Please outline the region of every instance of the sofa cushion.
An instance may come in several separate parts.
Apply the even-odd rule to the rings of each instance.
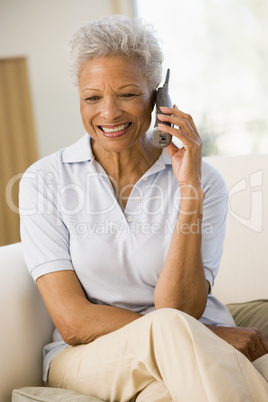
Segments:
[[[100,402],[101,400],[97,398],[89,396],[84,395],[70,390],[56,388],[40,387],[26,387],[22,388],[13,390],[12,395],[12,402],[34,402],[32,401],[40,402],[49,402],[53,401],[58,402]]]
[[[227,304],[226,307],[228,308],[232,315],[236,324],[237,325],[243,327],[255,327],[259,329],[262,333],[265,339],[268,341],[268,299],[264,299],[260,300],[255,300],[247,302],[241,303],[237,303]]]

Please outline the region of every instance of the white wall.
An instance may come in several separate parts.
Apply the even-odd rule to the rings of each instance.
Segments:
[[[0,58],[22,56],[27,56],[37,139],[40,158],[76,141],[84,132],[80,117],[78,95],[70,84],[65,47],[73,31],[84,22],[96,20],[108,15],[120,13],[131,16],[132,10],[132,0],[0,0]]]

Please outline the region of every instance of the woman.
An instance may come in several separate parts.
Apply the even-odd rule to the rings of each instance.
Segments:
[[[164,150],[153,147],[149,130],[157,87],[161,81],[163,57],[154,32],[140,21],[119,17],[109,18],[83,26],[74,35],[69,45],[69,51],[72,74],[79,88],[81,114],[86,133],[77,143],[41,160],[28,169],[21,182],[20,198],[22,238],[27,265],[38,287],[56,327],[52,344],[45,346],[44,380],[50,386],[68,388],[109,401],[179,401],[201,401],[252,400],[265,401],[268,393],[268,383],[250,361],[267,360],[268,345],[257,330],[236,330],[231,316],[224,306],[212,296],[211,290],[221,259],[227,201],[227,191],[223,180],[214,169],[202,161],[202,143],[192,118],[177,108],[161,108],[159,129],[178,138],[184,144],[180,150],[173,142]],[[236,337],[247,344],[241,348]]]

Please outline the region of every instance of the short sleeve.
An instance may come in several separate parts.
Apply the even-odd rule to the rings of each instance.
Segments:
[[[62,270],[73,270],[70,254],[69,245],[69,236],[68,231],[62,219],[57,200],[60,195],[60,184],[59,175],[55,166],[55,159],[47,157],[46,163],[42,160],[31,166],[24,174],[20,182],[19,202],[20,216],[20,227],[23,250],[25,261],[29,271],[35,281],[39,277],[45,274]]]

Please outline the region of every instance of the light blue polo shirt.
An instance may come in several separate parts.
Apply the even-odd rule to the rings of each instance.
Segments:
[[[25,173],[20,184],[21,235],[26,264],[34,280],[44,274],[62,270],[75,270],[89,300],[94,303],[110,305],[124,308],[144,314],[154,310],[154,289],[166,257],[179,211],[180,203],[180,188],[172,169],[170,157],[165,149],[155,163],[133,187],[124,212],[120,207],[115,196],[116,187],[101,166],[95,159],[91,148],[89,135],[85,134],[81,139],[74,144],[40,160],[31,166]],[[213,167],[203,160],[202,171],[202,185],[205,192],[202,232],[202,257],[206,277],[212,287],[218,271],[223,248],[228,197],[228,193],[223,179]],[[231,326],[235,325],[229,312],[219,301],[209,294],[206,310],[200,321],[204,323]],[[49,363],[56,354],[67,346],[56,331],[53,338],[54,342],[45,348],[44,380],[46,380]],[[197,227],[181,229],[196,231]]]

